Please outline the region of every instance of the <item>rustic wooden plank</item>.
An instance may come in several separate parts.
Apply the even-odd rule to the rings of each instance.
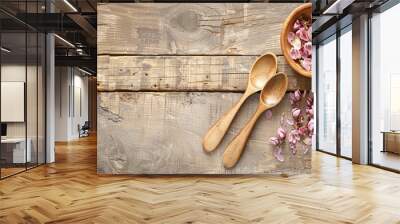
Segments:
[[[270,51],[281,55],[279,40],[282,24],[291,11],[300,4],[288,3],[236,3],[179,4],[125,3],[107,3],[98,5],[98,54],[147,54],[151,55],[164,54],[180,54],[189,55],[198,54],[203,55],[218,54],[241,55],[258,55],[265,51]]]
[[[201,142],[204,134],[210,126],[214,122],[230,107],[239,99],[241,93],[179,92],[165,92],[161,93],[151,92],[101,92],[98,97],[98,167],[98,173],[115,174],[283,174],[293,174],[309,172],[311,156],[310,150],[305,155],[301,149],[295,156],[290,153],[287,146],[284,147],[285,162],[279,162],[273,156],[272,147],[267,140],[273,135],[280,124],[280,115],[291,110],[288,97],[276,108],[272,110],[273,118],[269,121],[266,115],[262,115],[256,126],[241,160],[233,170],[224,169],[222,163],[222,153],[226,146],[255,110],[258,102],[258,93],[251,97],[244,105],[219,148],[213,153],[207,154],[202,149]]]
[[[255,60],[257,56],[154,56],[107,56],[98,56],[98,90],[101,91],[239,91],[243,91],[247,88],[248,75],[252,64]],[[285,73],[289,76],[289,90],[302,89],[307,90],[311,88],[311,80],[295,73],[287,64],[283,56],[278,56],[278,70]]]

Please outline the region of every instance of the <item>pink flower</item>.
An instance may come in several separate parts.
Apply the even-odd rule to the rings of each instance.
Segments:
[[[277,135],[280,140],[284,140],[286,136],[286,132],[281,126],[279,129],[278,127],[277,134]]]
[[[305,58],[302,60],[300,60],[300,63],[303,68],[308,71],[311,71],[311,58]]]
[[[271,110],[267,110],[266,112],[266,116],[267,120],[270,120],[272,117],[272,111]]]
[[[281,147],[278,147],[274,149],[274,156],[278,161],[283,162],[284,160],[282,153],[282,151]]]
[[[276,137],[271,137],[270,139],[270,143],[276,146],[280,144],[280,140]]]
[[[302,24],[299,19],[297,19],[294,24],[293,26],[293,30],[296,31],[301,27],[302,27]]]
[[[312,107],[313,105],[313,96],[311,93],[306,99],[306,103],[308,107]]]
[[[307,134],[308,132],[308,131],[307,127],[300,127],[298,130],[299,135],[303,135],[302,136]]]
[[[293,108],[292,110],[292,114],[293,118],[298,118],[301,112],[302,111],[298,108]]]
[[[300,140],[300,136],[298,131],[294,129],[295,130],[293,130],[289,133],[288,138],[289,143],[294,144],[295,144]]]
[[[310,133],[313,134],[314,130],[314,119],[310,119],[310,120],[307,125],[307,127]]]
[[[294,40],[294,39],[296,36],[294,32],[289,32],[288,35],[288,42],[291,44]]]
[[[291,48],[290,53],[291,58],[294,60],[301,59],[301,54],[300,50],[294,49],[296,48]]]
[[[301,99],[301,92],[300,90],[296,90],[294,93],[290,93],[290,97],[289,95],[290,101],[292,105],[300,101]]]
[[[294,92],[294,96],[296,101],[300,101],[301,99],[301,91],[298,89]]]
[[[302,27],[300,29],[295,32],[297,33],[295,33],[297,37],[298,37],[303,41],[307,42],[310,41],[308,33],[308,30],[306,28]]]
[[[312,40],[312,28],[311,25],[308,29],[308,33],[307,31],[308,35],[309,40]]]
[[[288,35],[288,40],[291,45],[294,49],[299,50],[301,47],[301,43],[302,45],[300,37],[295,34],[292,32],[291,31]]]
[[[294,124],[294,121],[289,119],[287,119],[286,123],[291,126],[295,125]]]
[[[309,41],[305,43],[302,49],[303,49],[303,51],[306,56],[303,58],[310,57],[311,57],[312,53],[312,45],[311,41]]]
[[[312,117],[314,115],[313,112],[312,106],[311,108],[307,108],[306,111],[307,114]]]

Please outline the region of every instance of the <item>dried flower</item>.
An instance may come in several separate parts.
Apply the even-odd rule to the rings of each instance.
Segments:
[[[283,162],[284,160],[283,156],[282,155],[282,148],[280,147],[278,147],[274,149],[274,156],[278,161]]]
[[[295,34],[297,34],[295,35],[301,39],[301,40],[306,42],[310,41],[308,33],[308,28],[304,27],[300,27],[299,30],[297,30]]]
[[[290,54],[291,58],[297,60],[297,59],[301,59],[302,57],[301,51],[297,49],[293,48],[290,50]]]
[[[280,140],[276,137],[271,137],[270,139],[270,143],[276,146],[280,144]]]
[[[296,101],[300,101],[301,99],[301,91],[300,90],[296,90],[294,93],[294,96]]]
[[[310,108],[306,108],[306,114],[311,117],[313,117],[314,113],[313,115],[313,108],[312,107]]]
[[[289,142],[290,143],[295,144],[300,140],[300,136],[299,131],[294,129],[295,130],[290,131],[288,138]]]
[[[278,128],[277,132],[277,136],[280,140],[284,140],[286,136],[286,131],[281,127],[279,128]]]
[[[306,101],[306,103],[308,107],[312,107],[313,105],[313,95],[310,94],[307,98]]]
[[[293,26],[292,32],[289,32],[287,37],[288,41],[292,47],[290,50],[290,57],[294,60],[298,62],[306,71],[311,71],[311,67],[312,45],[311,41],[312,39],[312,29],[309,22],[307,18],[302,18],[296,20]]]
[[[311,58],[302,58],[304,59],[300,60],[300,63],[303,68],[308,71],[311,71]]]
[[[313,93],[306,91],[295,90],[297,91],[292,92],[289,97],[292,109],[290,110],[291,114],[287,116],[285,112],[281,113],[280,122],[280,126],[276,132],[276,136],[271,137],[269,141],[274,147],[274,156],[279,162],[284,160],[283,152],[284,146],[283,144],[287,141],[290,150],[292,154],[296,154],[301,144],[301,146],[305,155],[310,148],[312,142],[311,138],[313,134],[314,129],[313,108]],[[304,109],[304,115],[302,112]]]
[[[293,26],[293,30],[296,31],[299,29],[300,29],[300,28],[302,25],[300,21],[300,20],[297,19],[294,24]]]
[[[298,108],[293,108],[292,110],[292,114],[293,118],[297,119],[299,116],[301,112],[302,111]]]
[[[286,122],[288,125],[293,126],[294,125],[294,121],[290,119],[287,119]]]
[[[310,120],[307,125],[307,127],[309,131],[311,134],[311,136],[314,131],[314,119],[310,119]]]
[[[299,50],[301,48],[302,44],[300,37],[296,34],[292,32],[291,31],[288,35],[288,40],[291,45],[292,45],[292,49],[296,49]]]
[[[265,114],[267,120],[270,120],[272,117],[272,111],[271,110],[267,110]]]

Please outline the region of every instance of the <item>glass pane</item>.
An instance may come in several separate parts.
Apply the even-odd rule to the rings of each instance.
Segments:
[[[341,134],[340,138],[341,142],[340,151],[341,149],[341,155],[350,158],[352,157],[352,37],[351,26],[345,30],[344,30],[340,38],[340,102],[340,110]]]
[[[45,51],[45,35],[40,33],[38,37],[39,37],[38,53],[38,163],[41,164],[45,163],[45,80],[46,82],[45,75],[45,60],[46,56]]]
[[[400,3],[392,8],[380,14],[374,15],[371,20],[372,37],[371,38],[372,43],[371,56],[372,61],[371,88],[371,115],[372,159],[372,163],[393,169],[400,170],[400,102],[398,98],[400,94],[400,68],[398,60],[398,52],[400,52],[400,46],[392,43],[398,42],[398,29],[393,29],[393,27],[398,27],[398,21],[400,21]]]
[[[33,167],[37,165],[37,153],[38,147],[37,138],[38,126],[38,122],[37,118],[38,114],[37,100],[38,96],[37,79],[38,69],[37,65],[38,61],[38,57],[37,55],[38,51],[37,47],[38,43],[38,37],[36,32],[28,32],[27,35],[28,41],[27,70],[27,93],[26,97],[27,105],[27,141],[28,145],[27,149],[29,158],[28,159],[28,168]]]
[[[317,96],[318,100],[318,149],[332,153],[336,153],[336,37],[334,36],[318,47],[318,75],[317,79],[318,83],[318,92]]]
[[[1,168],[2,178],[25,170],[26,160],[30,158],[29,154],[26,150],[26,136],[25,103],[26,81],[26,32],[17,32],[15,33],[1,33],[1,44],[2,48],[1,53],[1,114],[2,134],[1,139]]]

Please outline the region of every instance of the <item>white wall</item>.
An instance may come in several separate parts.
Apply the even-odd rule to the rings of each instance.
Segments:
[[[67,141],[79,138],[78,125],[83,125],[88,119],[88,78],[77,69],[69,67],[56,67],[55,100],[55,141]]]
[[[25,66],[25,63],[12,62],[8,62],[1,65],[1,82],[24,82],[26,85],[26,105],[22,109],[22,113],[26,113],[26,121],[18,122],[6,122],[7,126],[7,138],[24,138],[26,135],[29,140],[32,153],[32,161],[36,163],[36,158],[39,158],[39,163],[44,163],[44,152],[45,142],[44,138],[45,132],[44,127],[45,123],[44,116],[44,94],[45,90],[43,88],[44,84],[43,79],[44,75],[41,71],[41,67],[32,66],[32,65]],[[0,108],[4,111],[11,110],[12,108]],[[40,156],[36,156],[38,152]],[[7,97],[6,95],[1,97]]]

